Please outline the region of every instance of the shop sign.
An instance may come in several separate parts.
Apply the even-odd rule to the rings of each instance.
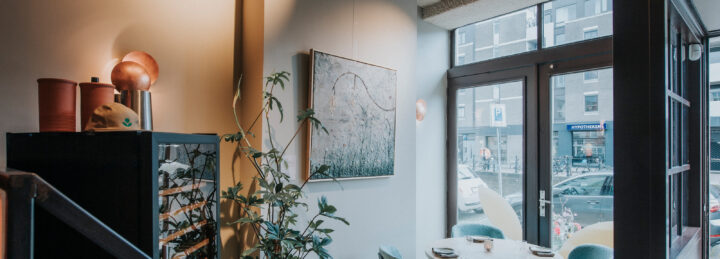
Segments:
[[[600,123],[596,124],[568,124],[567,126],[567,130],[570,131],[599,131],[604,130],[606,129],[606,125],[605,123],[599,124]]]

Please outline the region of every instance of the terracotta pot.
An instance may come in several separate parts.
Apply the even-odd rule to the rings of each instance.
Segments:
[[[114,95],[115,87],[110,84],[106,84],[95,82],[87,82],[85,83],[80,83],[81,97],[81,130],[84,130],[93,112],[97,107],[114,102]]]
[[[39,124],[41,132],[75,132],[76,124],[76,89],[77,83],[73,81],[63,79],[47,78],[41,78],[37,80],[38,84],[39,116]]]

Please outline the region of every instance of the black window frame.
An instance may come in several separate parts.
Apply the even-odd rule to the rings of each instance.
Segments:
[[[536,16],[538,45],[536,50],[496,58],[457,66],[455,64],[455,43],[452,39],[451,59],[453,66],[448,70],[447,107],[447,181],[447,205],[446,236],[450,235],[452,227],[457,221],[457,173],[449,173],[457,171],[457,144],[455,140],[457,132],[456,113],[457,106],[456,93],[459,89],[478,86],[477,82],[489,83],[523,79],[525,83],[524,105],[525,109],[524,120],[525,129],[524,134],[523,188],[530,184],[540,189],[551,191],[550,180],[547,186],[540,186],[539,178],[541,174],[549,176],[551,169],[550,157],[544,157],[541,153],[550,154],[552,137],[550,115],[548,82],[543,83],[539,73],[552,66],[558,72],[575,70],[605,68],[612,66],[612,49],[613,35],[604,36],[545,48],[542,43],[542,20],[544,16],[541,3],[536,6],[537,12]],[[549,233],[550,222],[526,223],[538,219],[538,205],[539,193],[530,193],[523,191],[523,207],[525,208],[523,229],[524,239],[529,242],[546,246],[550,246],[550,235],[541,238],[540,233]],[[551,215],[551,208],[547,205],[546,214]],[[548,150],[539,150],[541,145]],[[543,157],[548,161],[542,161]],[[455,35],[454,30],[451,37]]]

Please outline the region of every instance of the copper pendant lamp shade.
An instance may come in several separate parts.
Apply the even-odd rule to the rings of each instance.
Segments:
[[[150,85],[153,85],[156,81],[159,75],[159,67],[157,63],[153,57],[146,52],[138,51],[132,51],[123,57],[121,61],[130,61],[135,62],[143,66],[149,75],[150,77]]]
[[[149,90],[151,83],[151,79],[148,73],[142,65],[131,61],[123,61],[114,67],[111,74],[111,81],[119,91],[126,90],[141,90],[145,91]]]

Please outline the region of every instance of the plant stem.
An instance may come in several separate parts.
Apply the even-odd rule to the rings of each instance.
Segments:
[[[303,127],[307,122],[309,119],[305,118],[303,121],[296,131],[292,138],[291,139],[288,143],[283,150],[280,155],[280,157],[282,157],[296,137],[300,132]]]

